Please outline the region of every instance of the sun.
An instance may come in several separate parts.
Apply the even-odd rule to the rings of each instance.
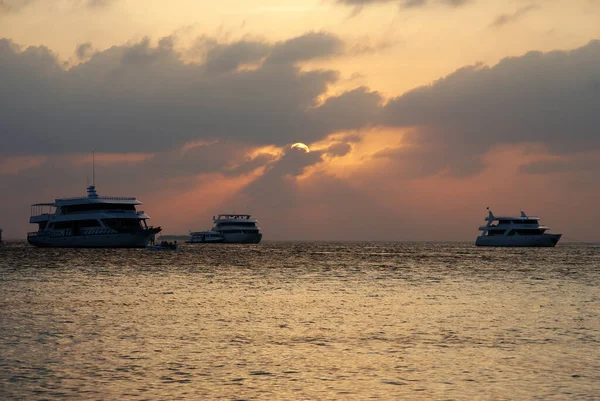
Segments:
[[[300,149],[306,152],[306,153],[310,152],[310,150],[308,146],[306,144],[302,143],[295,143],[290,147],[293,148]]]

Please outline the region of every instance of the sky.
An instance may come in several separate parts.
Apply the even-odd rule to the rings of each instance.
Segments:
[[[0,222],[5,238],[23,238],[37,227],[29,224],[30,204],[86,194],[85,188],[92,179],[92,151],[95,155],[95,182],[99,195],[135,196],[145,204],[141,207],[167,235],[210,229],[213,216],[220,213],[250,213],[258,219],[266,240],[393,241],[473,241],[490,208],[496,215],[534,214],[566,241],[600,241],[600,0],[266,0],[213,2],[196,0],[0,0]]]

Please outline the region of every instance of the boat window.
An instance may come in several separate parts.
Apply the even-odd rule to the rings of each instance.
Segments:
[[[56,222],[54,227],[59,230],[62,229],[71,229],[73,225],[73,222],[71,221],[65,221],[63,222]]]
[[[223,223],[219,223],[219,227],[233,226],[240,227],[256,227],[256,224],[253,222],[227,222]]]
[[[488,232],[488,236],[491,236],[504,235],[505,231],[504,229],[500,230],[489,230]]]
[[[545,229],[516,229],[518,230],[514,230],[517,234],[522,235],[540,235],[544,233],[545,231]]]
[[[120,232],[126,232],[137,231],[141,229],[140,221],[136,219],[102,219],[103,223],[108,227],[116,230]]]
[[[89,204],[81,204],[65,206],[61,207],[62,214],[79,213],[84,212],[106,210],[112,210],[135,211],[135,205],[127,204],[121,204],[99,203],[93,203]]]

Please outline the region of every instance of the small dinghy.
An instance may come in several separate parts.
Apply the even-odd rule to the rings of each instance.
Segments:
[[[172,242],[166,241],[161,241],[159,244],[155,245],[150,245],[145,248],[148,250],[177,250],[178,246],[177,241]]]

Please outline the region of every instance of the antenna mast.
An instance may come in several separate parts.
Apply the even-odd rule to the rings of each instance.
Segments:
[[[95,151],[93,151],[93,184],[92,184],[95,188]]]

